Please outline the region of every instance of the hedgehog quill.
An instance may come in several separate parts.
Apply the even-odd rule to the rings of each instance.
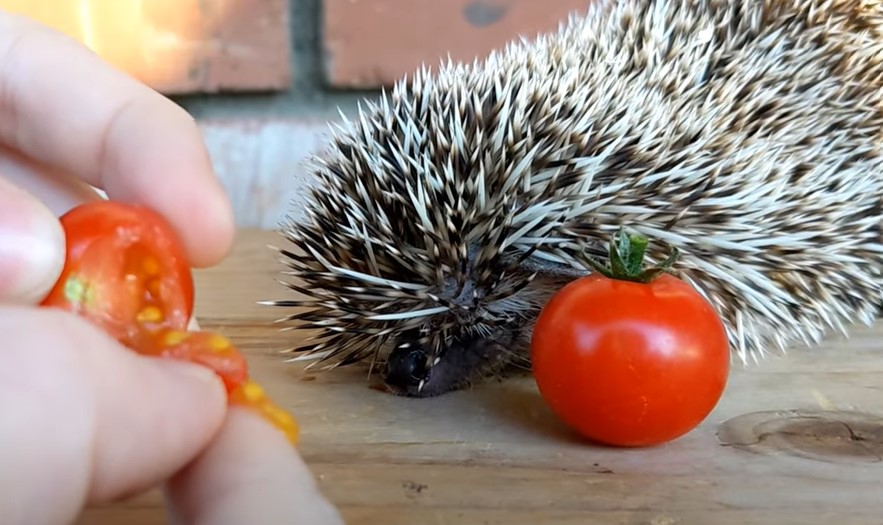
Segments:
[[[883,3],[876,1],[774,1],[600,0],[566,21],[556,32],[518,40],[474,63],[443,62],[434,74],[426,66],[359,108],[358,116],[337,126],[326,149],[309,166],[317,181],[306,203],[306,221],[289,221],[281,230],[290,245],[279,249],[294,297],[267,303],[292,310],[279,320],[313,334],[305,345],[290,349],[326,368],[367,361],[394,393],[415,396],[439,395],[491,377],[512,366],[528,367],[531,327],[546,299],[568,282],[591,271],[588,257],[603,258],[607,241],[622,225],[651,238],[647,262],[659,262],[673,246],[681,253],[676,275],[693,285],[714,305],[725,323],[734,357],[746,363],[800,343],[813,346],[835,331],[848,335],[850,325],[874,322],[883,301],[883,136]]]

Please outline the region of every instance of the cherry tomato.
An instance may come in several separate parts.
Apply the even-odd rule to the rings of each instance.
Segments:
[[[98,201],[78,206],[61,217],[67,245],[66,261],[60,279],[41,304],[46,307],[58,307],[86,318],[135,352],[145,355],[189,361],[209,368],[224,382],[229,403],[250,407],[282,431],[293,444],[298,441],[298,427],[295,419],[271,401],[260,386],[250,379],[246,359],[224,336],[206,331],[188,331],[187,326],[193,310],[194,288],[191,272],[182,247],[170,224],[156,212],[141,206],[109,201]]]
[[[59,218],[66,235],[66,260],[61,276],[42,304],[64,308],[87,318],[121,341],[130,341],[143,327],[185,329],[193,310],[194,289],[190,267],[183,249],[169,224],[162,216],[146,207],[102,199],[76,207]]]
[[[189,331],[171,328],[165,328],[153,331],[144,330],[135,345],[140,354],[167,357],[193,362],[207,367],[220,377],[224,383],[228,394],[236,389],[248,379],[248,367],[244,356],[222,335],[205,331]]]
[[[718,402],[726,385],[730,364],[729,347],[724,325],[713,307],[689,284],[657,269],[643,270],[639,264],[645,243],[640,237],[632,236],[632,245],[611,246],[614,270],[600,271],[571,282],[554,295],[541,311],[533,332],[531,350],[534,377],[541,395],[550,407],[564,422],[589,439],[610,445],[632,447],[653,445],[674,439],[688,432],[704,420]]]

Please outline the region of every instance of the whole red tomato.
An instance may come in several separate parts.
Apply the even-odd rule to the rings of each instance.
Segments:
[[[194,288],[189,263],[181,245],[167,221],[156,212],[146,207],[108,200],[102,200],[84,204],[74,208],[60,218],[66,239],[66,261],[60,277],[41,305],[59,307],[86,317],[119,340],[129,343],[145,328],[168,328],[185,329],[193,310]]]
[[[726,384],[730,365],[729,345],[723,323],[711,305],[692,286],[663,271],[675,260],[676,254],[664,265],[649,269],[640,267],[646,240],[638,236],[624,237],[611,247],[611,268],[596,267],[598,272],[565,285],[547,304],[541,312],[533,332],[531,351],[534,377],[542,397],[565,423],[592,440],[610,445],[635,447],[659,444],[687,433],[705,419],[720,399]]]

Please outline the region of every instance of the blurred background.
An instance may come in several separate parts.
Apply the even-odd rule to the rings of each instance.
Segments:
[[[590,0],[17,0],[0,0],[0,9],[25,14],[72,36],[114,65],[176,101],[199,120],[217,173],[231,195],[238,225],[245,228],[275,228],[286,215],[299,216],[295,199],[306,183],[303,160],[323,146],[329,122],[354,113],[358,100],[378,97],[380,90],[425,64],[433,69],[443,59],[473,61],[517,38],[555,29],[572,11],[585,9]]]

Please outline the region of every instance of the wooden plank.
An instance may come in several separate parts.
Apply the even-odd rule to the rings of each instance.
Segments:
[[[243,232],[231,257],[219,267],[197,272],[197,311],[203,326],[229,335],[246,351],[256,376],[278,400],[297,415],[303,430],[302,452],[324,492],[340,509],[348,525],[478,524],[499,525],[574,524],[737,525],[883,524],[883,401],[883,320],[870,328],[856,328],[848,342],[836,337],[816,350],[799,349],[747,369],[736,367],[721,403],[699,428],[678,440],[655,448],[623,450],[600,447],[581,442],[554,418],[527,377],[425,400],[399,398],[371,389],[363,368],[348,368],[328,374],[305,374],[300,364],[286,364],[279,353],[297,337],[271,324],[282,312],[255,302],[288,295],[274,280],[280,268],[267,244],[280,243],[275,232]],[[124,503],[87,511],[78,525],[147,524],[165,523],[158,494],[150,493]]]
[[[110,63],[165,94],[177,94],[220,91],[283,90],[291,84],[288,0],[155,0],[134,2],[115,0],[0,0],[0,9],[35,19],[80,41]]]

